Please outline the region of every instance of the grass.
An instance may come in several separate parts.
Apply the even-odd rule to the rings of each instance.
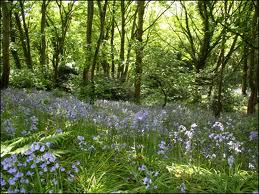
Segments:
[[[257,191],[258,185],[258,148],[257,139],[249,139],[250,132],[255,131],[258,122],[254,116],[246,117],[239,113],[224,114],[219,120],[215,120],[209,111],[186,107],[178,104],[172,105],[163,110],[155,107],[137,106],[129,103],[100,101],[94,107],[84,104],[71,97],[54,96],[50,93],[43,93],[11,90],[3,91],[1,102],[1,169],[1,192],[108,192],[127,192],[131,193],[148,192],[205,192],[210,193],[215,192],[240,193]],[[52,154],[55,159],[51,160],[52,156],[45,160],[46,153]],[[34,172],[33,176],[25,175],[28,171]],[[215,126],[215,122],[220,122],[223,127]],[[42,169],[42,164],[46,164],[46,172]],[[34,157],[33,161],[27,162],[30,157]],[[8,164],[3,161],[12,158]],[[19,177],[18,172],[22,172],[24,176]],[[235,161],[229,161],[232,155]],[[56,105],[60,105],[58,109],[54,109]],[[49,107],[53,107],[51,111],[47,111]],[[34,167],[30,166],[38,160]],[[33,149],[33,154],[27,151]],[[21,165],[26,163],[26,167]],[[17,160],[13,159],[16,155]],[[22,133],[25,129],[26,133]]]

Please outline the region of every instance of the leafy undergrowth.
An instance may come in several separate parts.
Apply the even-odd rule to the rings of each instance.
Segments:
[[[166,108],[139,106],[124,102],[98,101],[94,107],[71,96],[56,95],[50,92],[9,89],[3,91],[1,97],[1,192],[18,192],[22,193],[35,192],[127,192],[206,192],[210,193],[215,192],[253,192],[257,190],[258,184],[258,146],[257,142],[258,134],[256,130],[258,122],[256,117],[242,115],[239,113],[225,114],[217,121],[209,111],[197,108],[191,108],[178,104],[173,104]]]

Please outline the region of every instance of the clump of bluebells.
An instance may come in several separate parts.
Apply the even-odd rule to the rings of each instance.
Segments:
[[[18,154],[14,154],[8,157],[1,157],[1,175],[0,179],[1,185],[1,192],[16,193],[41,192],[53,191],[56,192],[64,191],[62,187],[64,181],[68,181],[72,183],[75,179],[75,175],[79,172],[78,165],[81,163],[78,161],[72,163],[70,168],[61,165],[59,161],[51,151],[51,142],[42,143],[38,142],[35,142],[31,144],[30,148],[23,153]]]
[[[157,190],[158,188],[159,187],[155,184],[157,177],[158,179],[159,173],[159,171],[152,171],[147,168],[146,165],[142,164],[142,165],[138,167],[138,172],[139,170],[140,174],[144,176],[143,181],[142,179],[142,184],[145,186],[146,190],[153,191],[153,190]]]

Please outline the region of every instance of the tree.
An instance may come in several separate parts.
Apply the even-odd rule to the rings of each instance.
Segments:
[[[33,69],[32,64],[33,64],[32,60],[31,51],[30,41],[29,32],[28,26],[26,22],[25,17],[24,5],[25,1],[19,1],[19,7],[21,11],[22,23],[21,23],[19,14],[16,10],[15,13],[15,17],[16,25],[17,25],[20,37],[20,41],[22,45],[25,61],[27,65],[28,68],[32,70]]]
[[[91,55],[92,45],[91,47],[92,39],[92,25],[93,21],[94,7],[94,1],[88,1],[87,12],[87,22],[86,39],[86,57],[85,66],[83,70],[83,81],[87,81],[89,78],[89,71],[91,63]]]
[[[49,1],[45,0],[42,1],[41,10],[41,38],[40,55],[40,62],[42,69],[44,69],[46,64],[46,37],[45,33],[46,23],[46,13],[47,7],[49,3]]]
[[[137,42],[136,50],[136,54],[135,71],[135,101],[136,103],[140,103],[141,89],[141,84],[142,68],[143,50],[143,28],[144,19],[143,21],[145,8],[144,5],[145,1],[139,1],[137,2],[138,6],[138,22],[136,38]]]
[[[59,66],[63,61],[63,59],[65,43],[66,35],[70,25],[72,18],[73,11],[75,1],[69,2],[67,6],[67,10],[66,8],[61,0],[56,0],[56,2],[57,6],[58,6],[61,25],[61,29],[57,28],[54,21],[48,15],[48,19],[52,25],[53,31],[54,31],[54,35],[52,38],[52,43],[54,51],[52,59],[52,63],[54,76],[54,82],[55,86],[59,86],[58,79],[59,76],[58,71]]]
[[[256,52],[257,52],[258,55],[258,49],[257,50],[254,48],[259,45],[256,42],[258,41],[258,37],[259,36],[255,34],[258,33],[258,7],[256,7],[255,5],[255,7],[252,24],[251,29],[251,42],[255,42],[255,47],[251,47],[250,46],[249,63],[249,70],[248,74],[249,80],[249,86],[251,90],[251,93],[249,97],[247,108],[247,114],[254,114],[255,112],[255,106],[258,102],[257,103],[258,81],[258,60],[256,56]],[[255,65],[257,62],[257,67],[255,67]],[[258,2],[257,1],[257,6],[258,6]],[[256,40],[257,40],[257,41],[253,41]]]
[[[9,50],[10,42],[10,2],[6,1],[2,1],[1,3],[2,13],[3,13],[2,22],[4,27],[3,30],[3,40],[2,44],[3,60],[3,70],[0,82],[0,89],[7,88],[9,83],[10,65],[9,57],[9,53],[10,49]]]

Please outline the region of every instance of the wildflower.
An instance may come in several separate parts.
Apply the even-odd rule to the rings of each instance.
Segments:
[[[45,150],[45,146],[43,144],[40,149],[40,152],[44,152]]]
[[[158,187],[156,184],[154,187],[155,191]]]
[[[32,176],[34,173],[35,172],[27,171],[26,175],[28,176]]]
[[[143,164],[137,169],[140,171],[145,171],[146,170],[146,166]]]
[[[9,185],[15,185],[16,184],[16,180],[17,180],[14,176],[13,178],[9,178],[9,179],[8,181]]]
[[[61,172],[64,172],[65,170],[64,166],[63,168],[62,166],[60,169]]]
[[[195,123],[194,122],[191,126],[192,129],[195,129],[198,125]]]
[[[258,136],[258,132],[256,131],[251,131],[249,137],[250,141],[255,140],[256,140]]]
[[[187,131],[186,130],[185,135],[187,135],[187,136],[190,140],[193,136],[193,132],[191,131]]]
[[[165,151],[164,150],[160,150],[156,153],[159,155],[164,155],[165,153]]]
[[[57,135],[58,134],[63,133],[62,128],[61,130],[60,128],[56,130]]]
[[[80,141],[84,141],[84,137],[82,136],[77,136],[77,139]]]
[[[166,145],[165,141],[161,141],[160,145],[159,143],[159,148],[161,149],[165,149],[165,143]]]
[[[180,186],[181,193],[185,193],[186,191],[186,187],[185,183],[182,183]]]
[[[159,172],[157,170],[154,175],[155,177],[159,175]]]
[[[6,184],[5,180],[1,178],[0,181],[1,188],[2,187],[6,185]]]
[[[51,142],[46,142],[45,146],[46,145],[48,147],[52,146],[51,145]]]
[[[152,181],[150,178],[146,177],[143,179],[143,184],[145,185],[149,185],[153,182]]]
[[[26,193],[26,190],[23,188],[21,188],[20,191],[20,193]]]
[[[141,111],[143,110],[140,111],[135,114],[135,118],[137,121],[141,121],[145,119],[147,117],[148,113],[147,111]]]
[[[254,170],[255,168],[255,166],[251,163],[249,163],[248,168]]]
[[[228,157],[228,164],[230,167],[231,169],[234,163],[234,157],[232,155]]]
[[[218,129],[221,131],[224,131],[224,127],[223,124],[217,121],[217,123],[216,121],[213,125],[213,128]]]
[[[17,170],[15,167],[13,168],[11,168],[7,171],[11,174],[14,174]]]

